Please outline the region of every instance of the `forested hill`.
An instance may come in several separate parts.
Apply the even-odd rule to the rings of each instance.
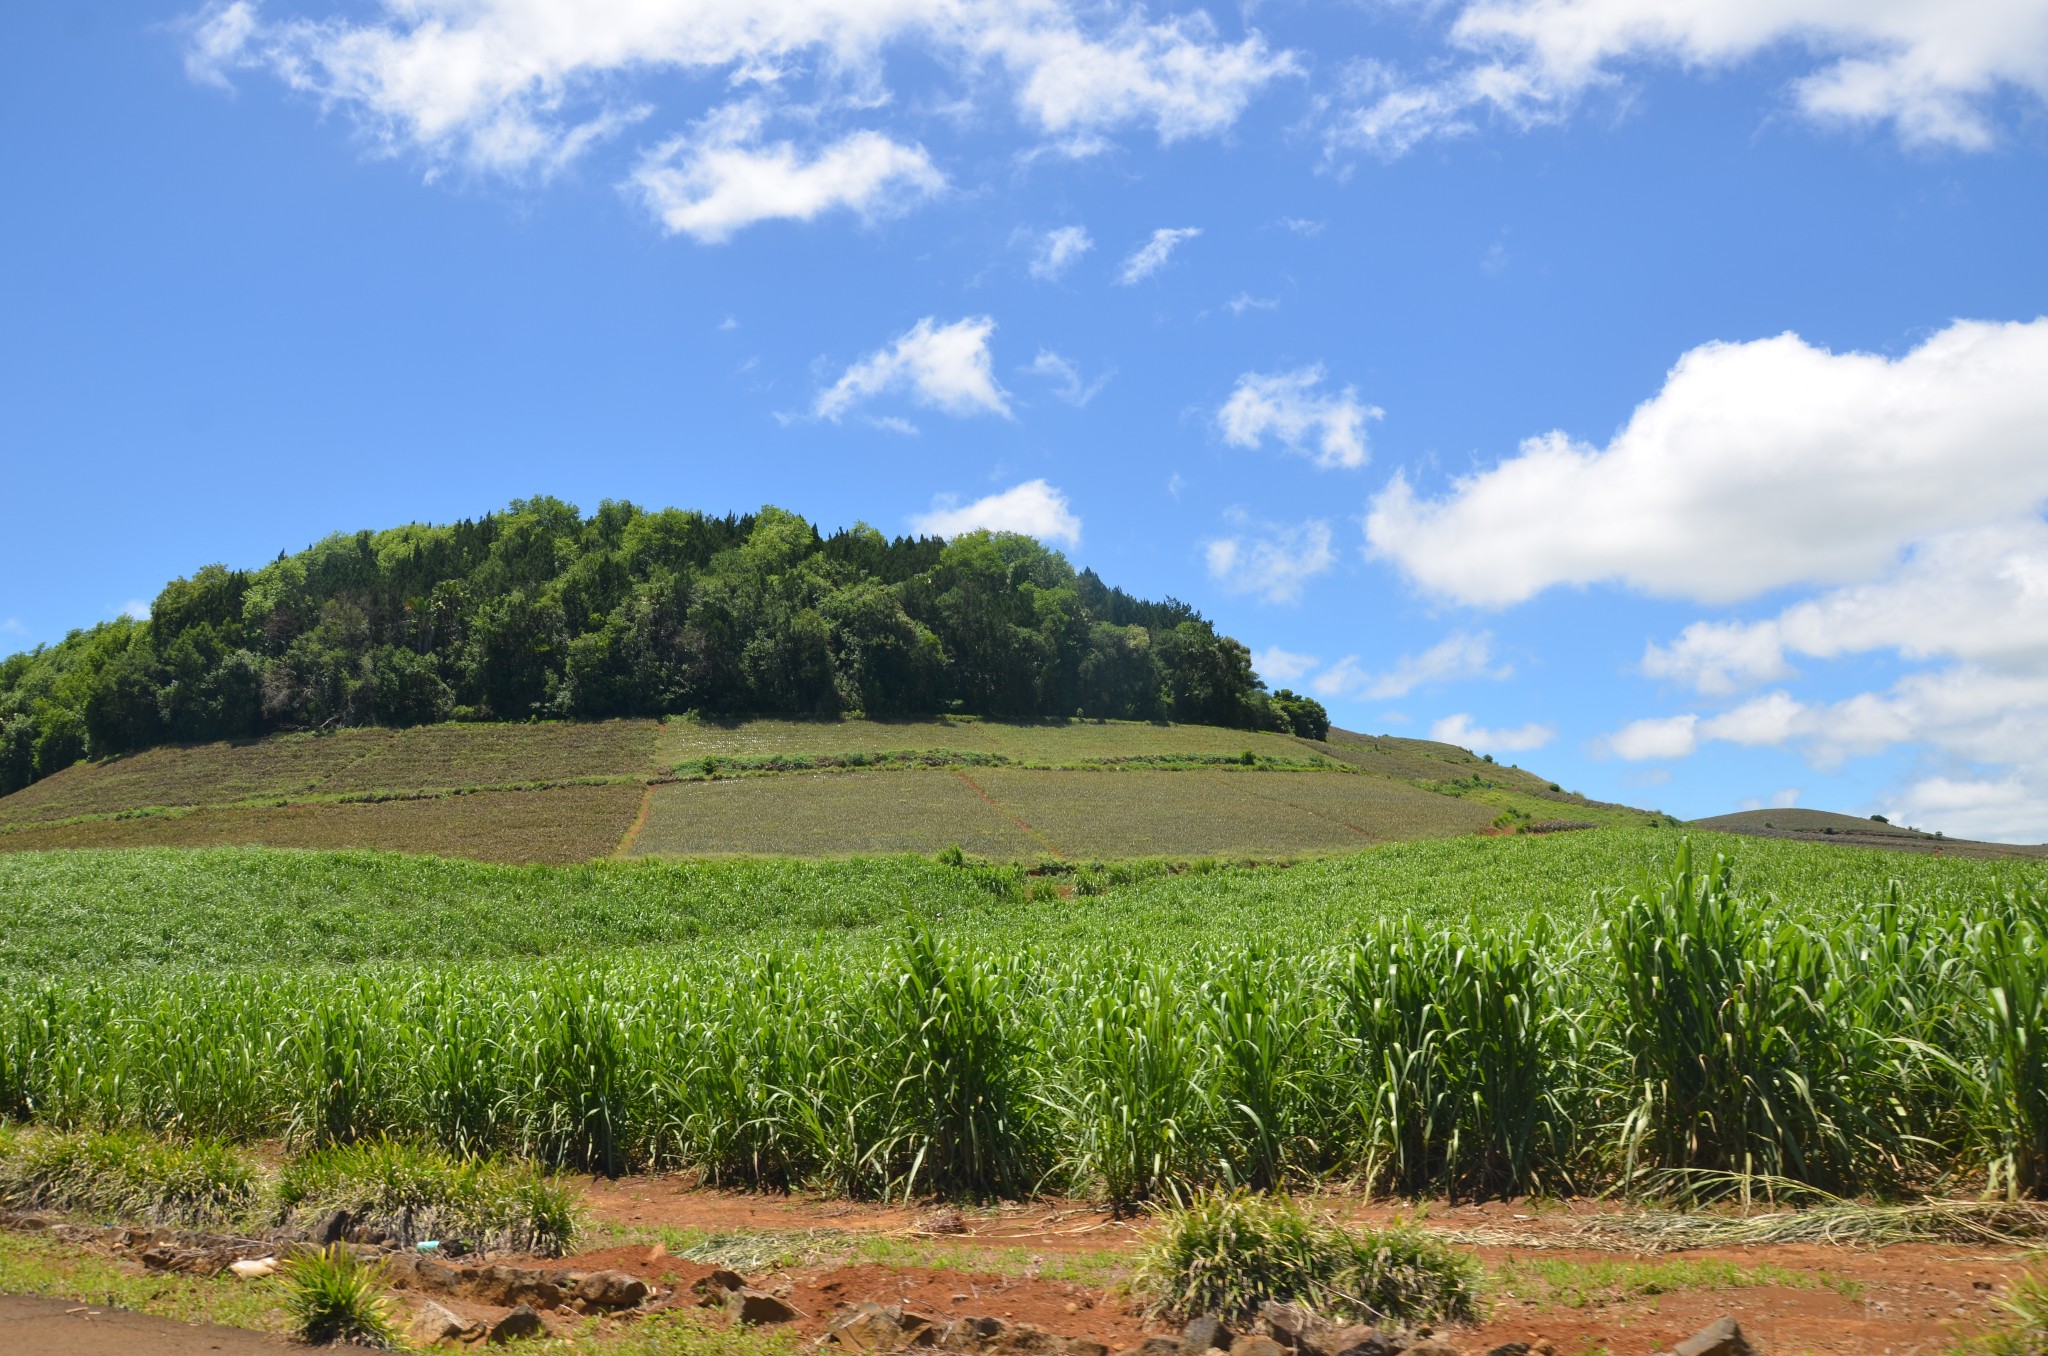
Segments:
[[[901,714],[952,711],[1002,717],[1071,716],[1172,720],[1322,735],[1328,720],[1314,701],[1263,690],[1245,649],[1180,601],[1144,602],[1027,537],[996,533],[889,539],[863,525],[824,537],[807,520],[776,508],[726,518],[608,501],[590,518],[559,500],[536,497],[477,520],[336,535],[252,572],[211,565],[162,589],[147,621],[116,620],[0,662],[0,795],[77,761],[159,745],[328,726],[681,713]]]

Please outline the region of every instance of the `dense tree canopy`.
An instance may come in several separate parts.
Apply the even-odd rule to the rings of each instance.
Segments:
[[[1247,651],[1182,603],[1137,600],[1028,537],[1001,533],[889,540],[864,524],[826,538],[801,517],[770,507],[740,518],[606,501],[589,519],[559,500],[536,497],[475,521],[338,534],[253,572],[212,565],[165,586],[146,621],[116,620],[0,662],[0,795],[77,761],[151,746],[338,725],[703,713],[906,714],[951,711],[1001,717],[1075,716],[1162,719],[1324,735],[1328,718],[1313,700],[1262,689]]]

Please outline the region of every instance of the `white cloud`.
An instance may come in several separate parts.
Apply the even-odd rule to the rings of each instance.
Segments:
[[[1328,224],[1322,220],[1299,218],[1282,218],[1278,224],[1283,228],[1306,238],[1313,238],[1321,233]]]
[[[1255,593],[1269,603],[1297,602],[1305,583],[1332,568],[1336,560],[1329,523],[1311,519],[1297,525],[1245,524],[1257,528],[1258,535],[1243,534],[1208,541],[1203,552],[1209,575],[1233,594]]]
[[[1492,666],[1491,634],[1455,633],[1418,654],[1401,656],[1389,670],[1378,674],[1365,669],[1357,655],[1348,655],[1317,677],[1313,686],[1320,695],[1368,700],[1397,699],[1425,685],[1478,678],[1500,680],[1511,676],[1511,666]]]
[[[1700,718],[1697,714],[1687,713],[1673,717],[1642,719],[1629,723],[1600,741],[1600,747],[1625,760],[1637,761],[1686,757],[1695,751],[1698,742],[1696,732]]]
[[[1067,497],[1040,478],[959,506],[948,496],[940,496],[931,511],[913,518],[913,530],[920,534],[950,537],[977,530],[1023,533],[1048,542],[1062,541],[1071,547],[1080,545],[1082,522],[1072,511]]]
[[[1095,246],[1085,227],[1076,225],[1052,229],[1039,236],[1028,269],[1031,276],[1044,281],[1057,280],[1076,261]]]
[[[970,100],[990,87],[1007,92],[1024,124],[1080,150],[1122,126],[1148,126],[1165,142],[1224,131],[1266,85],[1298,69],[1291,53],[1272,50],[1257,31],[1227,43],[1200,14],[1150,23],[1135,4],[1083,5],[1062,0],[653,0],[595,5],[573,0],[380,0],[336,14],[261,20],[253,3],[211,4],[192,18],[187,64],[195,79],[219,83],[232,69],[264,70],[288,86],[350,115],[376,143],[490,171],[509,172],[567,161],[619,112],[609,102],[631,86],[715,73],[771,91],[811,76],[822,92],[878,105],[888,100],[882,77],[888,48],[901,45],[931,55],[955,74]]]
[[[1432,725],[1430,737],[1434,740],[1488,753],[1522,752],[1541,748],[1552,740],[1556,733],[1553,727],[1533,722],[1514,728],[1491,729],[1475,725],[1468,714],[1458,713],[1437,721]]]
[[[1010,417],[1007,394],[994,380],[988,342],[996,324],[984,315],[941,326],[927,316],[893,342],[849,367],[834,385],[818,395],[813,413],[836,421],[854,407],[878,395],[906,391],[915,402],[959,417],[985,413]]]
[[[631,183],[669,234],[686,233],[701,243],[720,243],[745,226],[772,219],[810,220],[829,211],[848,210],[869,221],[898,212],[943,191],[947,183],[922,146],[906,146],[873,131],[856,131],[807,155],[788,140],[766,143],[760,140],[767,110],[758,101],[729,105],[710,114],[691,134],[670,139],[645,155],[631,176]]]
[[[1070,360],[1054,351],[1041,349],[1032,364],[1024,371],[1054,381],[1053,393],[1056,398],[1077,407],[1086,407],[1116,374],[1114,369],[1106,370],[1091,383],[1085,382],[1077,366]]]
[[[195,82],[225,89],[231,87],[227,72],[240,63],[258,28],[257,8],[248,0],[235,0],[231,3],[209,5],[188,19],[188,38],[184,60],[186,75]]]
[[[1224,304],[1234,316],[1240,316],[1247,310],[1253,309],[1264,310],[1276,310],[1280,304],[1277,298],[1255,298],[1247,292],[1241,292]]]
[[[1998,778],[1932,776],[1913,782],[1887,807],[1892,822],[1939,829],[1952,836],[1994,841],[2038,843],[2048,839],[2048,790],[2016,773]]]
[[[20,619],[15,617],[0,618],[0,634],[15,635],[27,635],[27,629]]]
[[[2048,9],[2035,0],[1627,0],[1472,0],[1456,11],[1447,40],[1471,59],[1442,78],[1412,82],[1382,66],[1361,66],[1330,130],[1332,148],[1399,155],[1424,138],[1470,131],[1475,117],[1490,113],[1522,128],[1562,118],[1587,91],[1617,86],[1631,63],[1660,62],[1709,73],[1779,52],[1796,52],[1802,71],[1789,90],[1800,111],[1819,123],[1890,124],[1902,143],[1980,150],[1996,141],[1994,110],[2007,92],[2048,99]]]
[[[2048,318],[2028,323],[1956,322],[1902,357],[1827,352],[1792,336],[1693,349],[1604,449],[1574,443],[1561,431],[1527,440],[1516,457],[1458,480],[1444,498],[1424,500],[1401,474],[1374,500],[1366,523],[1370,547],[1432,593],[1465,603],[1498,606],[1520,602],[1553,585],[1615,581],[1655,594],[1727,602],[1793,583],[1840,583],[1872,577],[1915,541],[1964,527],[2006,520],[2048,497],[2048,464],[2040,430],[2048,425]]]
[[[1217,416],[1226,443],[1236,447],[1258,448],[1270,432],[1290,449],[1307,453],[1319,468],[1355,468],[1365,464],[1369,456],[1364,424],[1383,416],[1383,410],[1360,403],[1355,388],[1347,386],[1334,396],[1318,390],[1327,375],[1320,364],[1274,374],[1244,373]]]
[[[1687,682],[1706,694],[1729,693],[1748,683],[1775,681],[1791,673],[1788,654],[1828,658],[1891,649],[1911,659],[1946,657],[2021,669],[2048,665],[2048,523],[2027,519],[1942,534],[1916,547],[1906,561],[1875,582],[1833,590],[1786,608],[1776,617],[1756,622],[1704,621],[1689,625],[1670,646],[1648,645],[1643,662],[1645,674]]]
[[[150,601],[140,599],[129,599],[118,611],[117,615],[138,621],[145,621],[150,619],[152,608]]]
[[[1126,259],[1117,279],[1121,285],[1133,285],[1151,276],[1164,267],[1179,244],[1199,236],[1201,228],[1158,228],[1146,243]]]
[[[1309,654],[1289,651],[1276,645],[1253,653],[1252,659],[1255,672],[1270,683],[1286,683],[1298,680],[1314,670],[1320,661],[1317,657]]]

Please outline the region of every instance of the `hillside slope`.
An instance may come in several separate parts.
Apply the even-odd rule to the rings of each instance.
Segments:
[[[2028,846],[1946,838],[1943,834],[1877,820],[1811,809],[1782,808],[1739,812],[1690,821],[1692,827],[1741,835],[1878,847],[1891,850],[1969,856],[2048,856],[2048,845]]]
[[[0,800],[0,851],[103,847],[256,845],[397,850],[511,863],[584,861],[607,856],[780,855],[831,856],[949,849],[1000,860],[1166,856],[1292,857],[1346,851],[1375,843],[1505,829],[1650,822],[1648,812],[1585,801],[1522,769],[1500,767],[1455,746],[1332,731],[1329,741],[1201,725],[1079,720],[1008,723],[958,717],[899,721],[694,720],[451,724],[395,730],[372,727],[145,750],[125,757],[78,764]]]

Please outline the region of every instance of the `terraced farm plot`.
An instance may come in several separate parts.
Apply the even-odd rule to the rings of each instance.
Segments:
[[[632,855],[759,855],[840,856],[906,852],[930,854],[954,845],[979,856],[1009,861],[1039,855],[1046,850],[977,793],[966,780],[949,771],[872,771],[856,773],[808,773],[662,785],[653,790],[646,822],[631,846]]]
[[[511,864],[582,862],[610,853],[633,821],[644,789],[636,782],[517,792],[484,792],[428,798],[359,803],[319,802],[281,806],[209,806],[187,812],[21,826],[0,832],[0,851],[23,852],[59,848],[264,846],[317,849],[367,849],[421,853]]]
[[[1392,782],[1338,773],[1190,771],[1030,771],[999,769],[968,773],[1004,811],[1024,822],[1063,855],[1087,860],[1153,855],[1282,857],[1353,850],[1387,838],[1463,832],[1489,823],[1493,811]],[[1430,833],[1400,832],[1395,825],[1429,824]]]
[[[1315,747],[1289,736],[1208,726],[1089,721],[1008,723],[970,718],[891,721],[820,721],[758,720],[729,724],[672,719],[662,729],[658,758],[663,765],[682,768],[708,755],[734,758],[938,750],[991,753],[1023,761],[1060,762],[1181,755],[1236,755],[1248,750],[1262,756],[1298,760],[1314,757]]]
[[[655,739],[660,724],[654,720],[615,720],[589,723],[568,722],[529,724],[451,724],[410,730],[340,770],[318,788],[324,792],[432,789],[504,785],[610,776],[645,777],[653,772]]]
[[[1230,785],[1250,795],[1345,826],[1358,836],[1354,844],[1440,837],[1481,830],[1489,826],[1500,810],[1490,804],[1422,791],[1405,783],[1367,776],[1301,774],[1237,775]]]
[[[825,856],[904,851],[928,853],[956,844],[969,853],[1000,860],[1024,860],[1049,853],[1079,859],[1210,856],[1287,857],[1345,851],[1391,839],[1442,836],[1484,828],[1497,810],[1385,780],[1334,772],[973,769],[963,770],[796,774],[674,784],[655,788],[647,821],[631,848],[635,855],[768,854]]]
[[[219,804],[265,796],[304,794],[373,751],[415,733],[366,727],[323,734],[291,734],[260,740],[160,747],[98,763],[78,763],[0,800],[0,823],[33,822],[159,806]]]

